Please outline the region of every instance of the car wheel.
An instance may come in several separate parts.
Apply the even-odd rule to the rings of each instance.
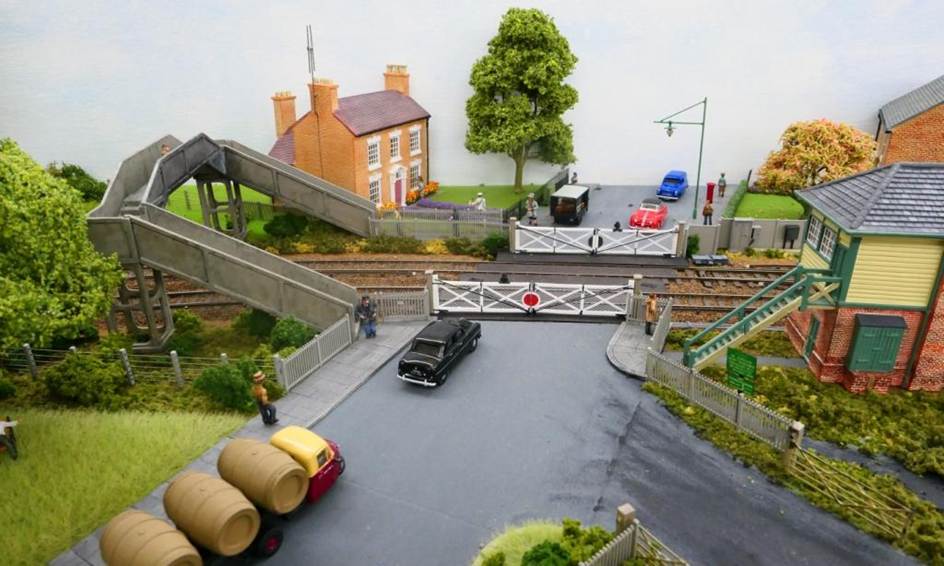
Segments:
[[[477,348],[478,342],[478,338],[474,338],[471,344],[470,351],[475,351]]]
[[[268,528],[264,527],[263,532],[257,538],[253,546],[253,553],[257,556],[263,558],[268,558],[276,554],[280,548],[284,539],[284,535],[282,529],[277,526],[272,526]]]
[[[441,386],[445,384],[448,379],[449,375],[449,373],[447,369],[446,371],[444,371],[441,377],[438,385]]]

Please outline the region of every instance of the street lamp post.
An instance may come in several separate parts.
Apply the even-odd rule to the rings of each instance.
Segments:
[[[707,107],[707,96],[703,100],[661,119],[654,122],[660,124],[666,124],[666,132],[667,136],[671,137],[674,131],[676,125],[696,125],[701,126],[701,131],[698,161],[698,167],[696,177],[696,184],[692,215],[694,221],[697,217],[698,194],[700,183],[700,179],[703,149],[705,123]],[[701,104],[703,108],[702,120],[698,122],[675,121],[670,119],[693,108]]]

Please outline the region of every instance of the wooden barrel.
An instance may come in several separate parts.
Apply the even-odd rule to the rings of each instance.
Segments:
[[[260,526],[260,515],[256,508],[238,489],[221,479],[203,473],[187,472],[178,477],[168,486],[163,499],[165,511],[175,524],[196,543],[222,556],[234,556],[249,547],[258,533]]]
[[[309,479],[304,468],[285,452],[269,444],[252,439],[240,438],[229,442],[222,451],[217,462],[217,469],[222,478],[239,489],[255,504],[276,514],[283,514],[292,511],[303,501],[308,489]]]
[[[128,510],[114,517],[106,526],[99,541],[102,558],[110,566],[202,566],[202,561],[198,552],[182,532],[176,529],[167,522],[142,511]]]

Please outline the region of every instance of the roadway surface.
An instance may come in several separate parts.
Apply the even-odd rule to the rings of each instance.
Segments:
[[[286,527],[285,545],[268,564],[448,566],[468,564],[482,545],[507,524],[531,519],[571,517],[612,528],[616,507],[627,500],[635,505],[645,526],[693,564],[913,564],[909,557],[807,503],[694,436],[691,430],[640,389],[641,383],[617,372],[605,359],[605,347],[617,326],[572,323],[484,322],[480,348],[457,366],[446,385],[434,391],[406,385],[394,378],[397,356],[314,428],[339,443],[349,466],[339,482],[317,505],[304,509]]]

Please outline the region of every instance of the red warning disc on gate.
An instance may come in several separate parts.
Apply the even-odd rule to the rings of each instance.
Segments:
[[[540,297],[537,293],[533,292],[526,292],[522,297],[522,303],[527,307],[532,308],[537,306],[540,302]]]

